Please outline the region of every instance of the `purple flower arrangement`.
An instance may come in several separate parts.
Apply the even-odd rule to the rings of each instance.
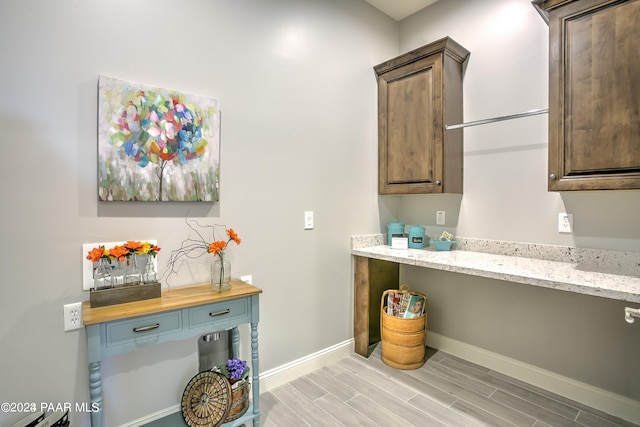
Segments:
[[[238,359],[229,359],[226,364],[221,370],[221,371],[227,378],[233,382],[241,380],[247,378],[249,374],[250,369],[245,361]]]

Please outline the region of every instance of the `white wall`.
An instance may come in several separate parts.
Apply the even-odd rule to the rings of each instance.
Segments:
[[[439,235],[443,227],[435,227],[435,210],[447,211],[447,230],[464,237],[627,251],[640,253],[640,191],[607,191],[551,193],[547,191],[547,115],[542,115],[464,129],[464,195],[396,196],[398,219],[408,224],[422,223],[432,235]],[[623,302],[426,269],[402,267],[401,280],[429,294],[429,330],[449,338],[503,355],[635,400],[640,400],[640,372],[636,357],[640,352],[640,324],[628,325],[623,319]],[[465,122],[547,107],[548,28],[528,0],[469,1],[459,0],[441,0],[433,5],[400,22],[400,51],[405,52],[445,36],[450,36],[471,51],[464,79],[464,108]],[[574,234],[557,233],[558,212],[574,213]]]
[[[62,304],[89,299],[81,289],[82,243],[156,238],[162,248],[159,258],[160,268],[189,232],[183,221],[187,214],[206,224],[226,224],[236,230],[244,242],[232,251],[233,275],[250,274],[261,289],[260,368],[265,371],[352,338],[352,299],[349,236],[380,230],[376,184],[376,85],[372,66],[398,54],[398,24],[361,0],[246,0],[136,1],[8,0],[0,3],[0,115],[4,152],[0,177],[2,192],[0,238],[3,263],[0,308],[0,402],[84,402],[88,401],[85,330],[63,333]],[[97,130],[97,78],[99,74],[219,98],[222,110],[221,197],[219,204],[138,204],[98,203],[96,190]],[[178,403],[185,385],[197,369],[196,341],[167,344],[103,361],[105,416],[109,426],[118,425]],[[173,283],[183,285],[208,278],[205,265],[196,265]],[[315,230],[303,231],[303,211],[315,211]],[[72,425],[88,425],[87,415],[72,414]],[[18,414],[0,413],[0,425],[8,425]]]

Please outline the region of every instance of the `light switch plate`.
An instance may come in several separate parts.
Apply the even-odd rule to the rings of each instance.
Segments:
[[[305,211],[304,215],[304,219],[305,223],[304,224],[304,228],[305,230],[309,230],[314,228],[314,222],[313,211]]]
[[[108,242],[106,243],[97,243],[83,244],[82,260],[83,286],[83,290],[88,291],[94,287],[93,277],[94,265],[91,261],[86,258],[88,253],[93,249],[100,246],[103,246],[108,249],[117,245],[122,245],[127,242]],[[153,263],[156,272],[158,272],[157,265],[157,256],[153,256],[149,258]],[[157,245],[157,240],[141,239],[138,241],[146,241],[153,245]]]

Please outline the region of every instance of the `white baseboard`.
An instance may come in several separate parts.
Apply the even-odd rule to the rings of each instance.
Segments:
[[[260,373],[260,392],[263,393],[313,371],[330,365],[338,361],[343,358],[354,354],[354,339],[352,338],[304,357],[264,372]]]
[[[354,339],[353,338],[332,346],[264,372],[259,375],[260,381],[260,393],[263,393],[313,371],[330,365],[338,361],[343,358],[354,354]],[[177,404],[154,413],[122,425],[119,427],[138,427],[165,417],[177,412],[181,411],[181,405]]]
[[[172,406],[129,422],[121,425],[118,427],[138,427],[143,426],[154,421],[161,419],[174,413],[181,411],[181,404],[177,404]]]
[[[557,394],[612,415],[640,425],[640,402],[612,392],[545,370],[541,368],[446,337],[429,331],[427,335],[427,346],[434,348],[512,377]]]

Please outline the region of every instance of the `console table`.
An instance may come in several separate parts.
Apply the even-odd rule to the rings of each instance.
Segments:
[[[241,324],[249,323],[251,327],[251,347],[252,401],[246,413],[240,418],[224,425],[232,426],[241,425],[251,420],[254,427],[258,427],[260,421],[259,398],[259,362],[258,343],[259,295],[263,290],[238,280],[233,280],[231,290],[218,293],[211,290],[210,284],[178,287],[163,291],[160,298],[95,308],[90,307],[89,301],[83,302],[83,323],[86,328],[88,352],[89,384],[90,399],[92,406],[100,409],[91,413],[91,427],[103,427],[101,363],[103,358],[118,354],[133,352],[143,347],[156,345],[165,342],[186,339],[219,330],[231,329],[233,357],[239,355],[239,335],[237,327]]]

